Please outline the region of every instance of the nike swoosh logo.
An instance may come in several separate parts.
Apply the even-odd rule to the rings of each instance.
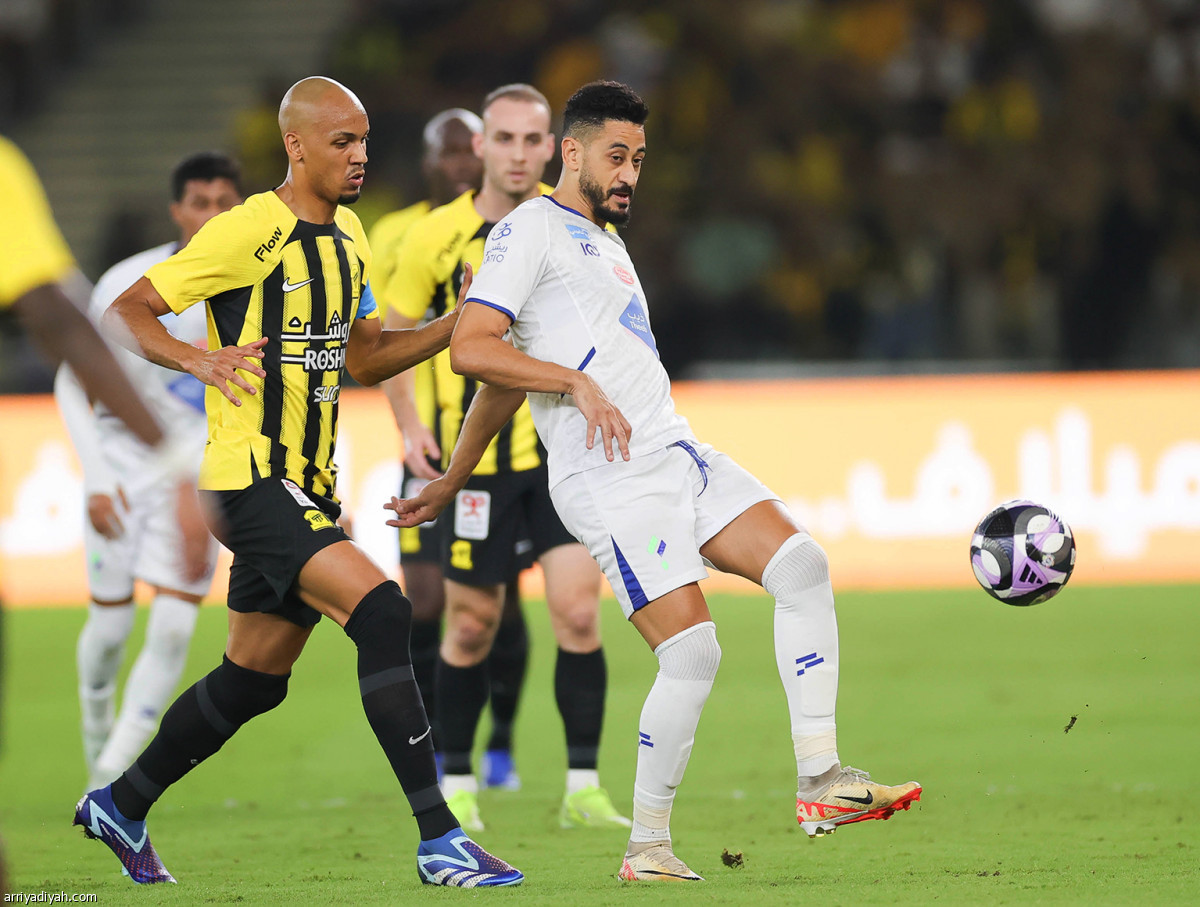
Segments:
[[[287,293],[299,289],[313,282],[314,278],[310,278],[304,281],[294,284],[289,283],[285,278],[282,285],[282,292]]]
[[[840,799],[865,805],[870,805],[873,801],[873,795],[868,791],[865,797],[854,797],[842,795],[838,795],[839,800]]]
[[[112,836],[120,839],[136,853],[140,853],[147,839],[147,831],[144,826],[141,839],[135,842],[115,821],[93,802],[91,806],[91,815],[90,830],[99,838],[103,839],[103,832],[108,831]]]
[[[409,741],[410,745],[415,745],[431,733],[431,727],[427,727],[427,730],[420,735],[414,737],[410,736]]]

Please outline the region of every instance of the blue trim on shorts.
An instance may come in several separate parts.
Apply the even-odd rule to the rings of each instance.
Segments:
[[[588,353],[577,368],[577,371],[583,371],[593,358],[596,352],[596,348],[592,347]]]
[[[515,315],[506,308],[498,304],[476,297],[470,297],[464,302],[473,302],[481,304],[501,312],[507,316],[510,320],[515,322]]]
[[[610,536],[624,586],[630,599],[633,610],[638,610],[648,604],[648,599],[641,586],[615,540]]]
[[[696,463],[701,473],[703,481],[703,485],[700,494],[703,494],[707,487],[709,479],[708,472],[712,467],[701,457],[696,449],[688,442],[681,440],[674,442],[671,446],[676,446],[686,451]]]

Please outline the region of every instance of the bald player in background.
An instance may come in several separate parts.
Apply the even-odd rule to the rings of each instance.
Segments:
[[[382,331],[369,282],[372,257],[360,222],[347,207],[359,198],[365,175],[368,117],[357,96],[331,78],[312,77],[293,84],[282,100],[278,122],[290,165],[284,183],[209,221],[183,250],[155,266],[114,301],[105,318],[126,325],[133,350],[156,364],[190,373],[205,383],[210,434],[199,482],[218,538],[235,554],[229,581],[229,634],[222,664],[176,699],[144,753],[113,783],[83,795],[73,821],[109,847],[137,883],[174,882],[147,837],[145,815],[171,784],[219,750],[241,725],[283,703],[292,667],[322,614],[336,622],[357,646],[360,693],[367,718],[404,791],[420,831],[417,866],[423,883],[467,887],[520,884],[523,875],[464,836],[439,790],[427,718],[407,653],[412,604],[338,524],[333,455],[342,374],[347,371],[363,385],[374,385],[447,347],[455,319],[451,315],[412,331]],[[204,302],[210,325],[209,350],[200,350],[171,336],[158,317]]]
[[[469,191],[479,190],[484,165],[473,149],[474,136],[483,133],[483,122],[473,111],[453,107],[437,114],[424,126],[422,168],[430,197],[379,219],[369,235],[375,267],[372,283],[386,328],[407,329],[445,313],[431,305],[423,319],[409,318],[388,306],[389,284],[395,273],[399,249],[413,224],[426,214]],[[435,679],[445,602],[441,536],[445,523],[433,522],[399,530],[400,560],[405,588],[414,608],[410,647],[414,673],[437,738]],[[528,662],[528,634],[521,606],[518,577],[508,581],[497,639],[488,660],[489,703],[492,715],[491,731],[482,766],[482,786],[513,790],[521,785],[512,758],[511,734]],[[441,452],[433,362],[427,361],[381,384],[405,444],[401,496],[413,498],[428,481],[440,476]]]

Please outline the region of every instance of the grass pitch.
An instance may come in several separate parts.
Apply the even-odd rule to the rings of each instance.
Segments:
[[[531,668],[517,727],[516,752],[525,787],[520,793],[484,792],[480,805],[489,829],[477,839],[526,872],[522,888],[481,892],[422,889],[415,872],[416,825],[360,710],[351,643],[328,620],[320,624],[294,674],[287,703],[245,727],[220,753],[171,790],[150,816],[154,842],[180,885],[140,887],[124,879],[108,850],[69,826],[84,781],[75,695],[74,643],[84,615],[80,609],[11,611],[6,614],[7,671],[3,757],[0,761],[0,815],[14,892],[97,893],[100,904],[295,903],[393,904],[471,899],[534,904],[714,903],[793,904],[1063,904],[1196,903],[1200,898],[1200,792],[1194,773],[1200,749],[1200,613],[1197,587],[1105,589],[1073,587],[1051,602],[1029,609],[1005,607],[977,591],[839,595],[842,668],[838,743],[843,760],[890,784],[916,778],[926,787],[922,802],[886,822],[863,823],[811,842],[796,826],[793,810],[794,769],[784,699],[774,667],[769,599],[726,596],[712,600],[725,657],[671,821],[678,853],[708,881],[701,885],[634,885],[615,880],[625,839],[621,832],[559,831],[556,821],[566,759],[552,694],[553,644],[541,603],[527,604],[533,641]],[[656,671],[653,657],[609,601],[604,608],[610,687],[601,774],[619,807],[629,808],[640,705]],[[185,679],[190,682],[218,663],[224,640],[224,608],[204,607]],[[724,850],[744,855],[741,869],[723,865]]]

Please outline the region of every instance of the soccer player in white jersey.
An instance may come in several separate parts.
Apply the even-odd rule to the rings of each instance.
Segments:
[[[173,484],[149,465],[150,450],[100,403],[93,407],[68,366],[61,367],[56,380],[55,394],[83,467],[87,502],[85,546],[90,597],[88,618],[76,644],[83,740],[89,791],[112,781],[136,758],[158,726],[159,719],[182,674],[201,599],[209,589],[216,561],[217,543],[209,537],[208,569],[193,581],[183,575],[179,529],[173,517]],[[148,268],[181,249],[210,218],[242,202],[237,164],[223,155],[205,152],[185,158],[173,171],[171,216],[179,229],[179,239],[136,254],[114,265],[95,284],[88,314],[96,323],[117,296],[140,278]],[[203,383],[190,375],[157,366],[118,347],[114,352],[161,424],[170,425],[179,437],[189,439],[198,470],[207,435]],[[128,678],[119,717],[115,710],[116,679],[135,617],[134,579],[145,581],[154,591],[144,643]],[[168,314],[161,319],[174,336],[205,349],[208,343],[204,309],[196,306],[180,315]]]
[[[563,173],[553,195],[525,202],[493,229],[451,343],[452,367],[489,385],[472,403],[448,472],[411,501],[391,501],[401,526],[432,518],[452,497],[484,445],[528,394],[537,429],[548,450],[550,493],[563,522],[588,548],[604,570],[628,618],[657,656],[660,670],[640,714],[633,829],[619,877],[629,880],[700,880],[672,851],[669,821],[676,789],[682,780],[701,712],[722,656],[714,624],[698,584],[708,565],[759,582],[775,599],[774,636],[778,670],[785,689],[797,767],[797,820],[810,836],[832,832],[838,825],[889,817],[921,797],[917,782],[887,787],[840,763],[834,730],[839,648],[827,555],[773,493],[726,455],[697,440],[673,406],[668,375],[660,364],[647,314],[646,296],[623,242],[603,226],[627,224],[645,153],[646,105],[630,88],[615,82],[595,82],[581,88],[566,104],[562,143]]]

